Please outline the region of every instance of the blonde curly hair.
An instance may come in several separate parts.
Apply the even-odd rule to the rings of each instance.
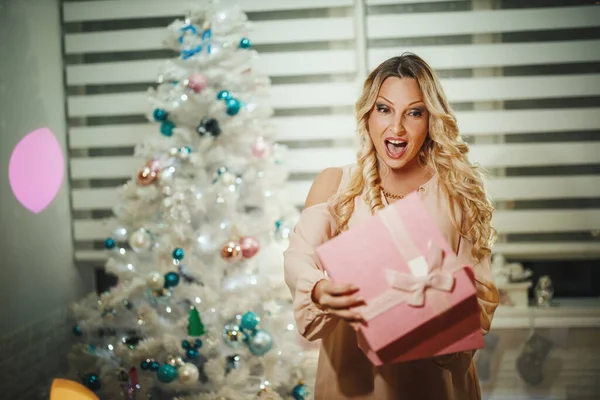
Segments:
[[[495,232],[491,225],[492,214],[494,209],[486,194],[483,183],[483,175],[478,166],[471,164],[467,158],[468,146],[461,138],[454,113],[449,104],[438,78],[433,70],[423,59],[412,53],[405,53],[400,56],[391,58],[381,64],[370,73],[365,82],[362,93],[355,106],[358,134],[360,143],[357,155],[357,168],[351,177],[347,187],[332,198],[330,204],[337,223],[339,233],[347,229],[349,220],[354,210],[355,198],[364,193],[364,200],[373,213],[384,207],[381,192],[381,172],[386,166],[379,158],[366,126],[381,86],[387,77],[412,78],[416,80],[424,97],[424,102],[429,112],[429,133],[419,154],[419,159],[422,164],[430,167],[438,175],[441,186],[448,197],[452,221],[458,232],[473,244],[472,255],[478,262],[490,255]]]

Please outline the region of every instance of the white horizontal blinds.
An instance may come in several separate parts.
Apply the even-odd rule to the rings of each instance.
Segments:
[[[457,112],[461,130],[472,144],[471,158],[494,172],[486,184],[498,207],[494,222],[503,239],[494,250],[511,256],[539,258],[590,257],[600,255],[600,241],[595,237],[600,231],[600,140],[600,33],[600,8],[583,1],[546,2],[506,0],[445,1],[387,0],[295,0],[273,2],[265,0],[238,0],[256,26],[252,39],[273,82],[272,94],[280,140],[290,147],[289,163],[293,172],[288,191],[290,200],[301,206],[315,174],[322,169],[355,161],[353,109],[363,74],[387,58],[409,50],[421,55],[439,72],[446,91]],[[172,55],[160,47],[165,26],[187,9],[189,1],[137,0],[103,0],[64,2],[66,77],[69,92],[68,105],[73,210],[78,259],[99,259],[103,253],[93,247],[107,235],[103,220],[116,201],[116,185],[131,176],[140,164],[131,155],[131,147],[148,135],[159,134],[141,115],[147,110],[143,93],[154,80],[161,62]]]
[[[470,158],[478,162],[484,167],[490,168],[509,167],[550,167],[556,165],[588,165],[596,162],[600,153],[600,144],[597,140],[564,144],[560,143],[508,143],[501,146],[492,144],[471,145]],[[316,173],[327,167],[352,162],[355,157],[355,149],[351,147],[339,147],[316,147],[291,149],[287,162],[293,171],[304,173]],[[75,158],[71,159],[72,177],[80,179],[91,178],[123,178],[132,175],[132,166],[139,165],[139,160],[125,156],[101,156],[97,157]],[[564,192],[557,188],[557,196]]]
[[[193,0],[96,0],[86,1],[71,1],[65,4],[63,22],[105,21],[112,20],[145,19],[160,17],[178,18],[185,14],[191,5],[203,4],[203,1]],[[291,11],[332,7],[344,7],[353,5],[353,0],[298,0],[275,2],[268,0],[235,0],[235,4],[239,5],[247,12]],[[221,4],[227,4],[228,0],[222,0]]]
[[[557,1],[549,2],[501,0],[448,1],[438,3],[367,0],[368,65],[371,69],[388,57],[411,51],[425,58],[440,74],[448,97],[456,109],[461,130],[472,144],[470,158],[493,172],[486,185],[498,208],[493,223],[502,237],[495,250],[517,258],[553,258],[596,257],[600,254],[600,100],[600,7],[583,1]]]
[[[144,91],[155,82],[162,62],[176,55],[162,47],[166,26],[176,18],[183,18],[190,4],[202,4],[197,0],[97,0],[63,2],[64,44],[68,101],[70,163],[76,256],[78,260],[99,261],[105,256],[100,244],[110,232],[111,209],[117,202],[117,186],[135,174],[142,162],[133,157],[133,146],[147,137],[159,134],[157,126],[147,122],[144,115],[148,111]],[[353,0],[289,0],[278,2],[263,0],[237,0],[255,26],[249,38],[260,54],[260,62],[272,79],[271,103],[275,109],[274,121],[278,128],[278,140],[291,148],[292,179],[289,192],[291,201],[299,205],[306,195],[306,185],[318,169],[307,167],[314,158],[311,154],[325,154],[335,141],[346,141],[353,136],[354,124],[351,110],[357,94],[357,56],[355,36],[355,9]],[[321,159],[319,167],[351,162],[355,156],[346,146]]]

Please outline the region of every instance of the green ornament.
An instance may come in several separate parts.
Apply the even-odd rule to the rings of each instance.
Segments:
[[[205,332],[205,328],[200,317],[199,311],[195,308],[192,308],[189,313],[188,322],[188,328],[187,326],[189,336],[202,336]]]

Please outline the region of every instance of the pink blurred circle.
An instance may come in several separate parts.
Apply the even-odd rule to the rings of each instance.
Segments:
[[[47,128],[40,128],[29,133],[19,141],[13,150],[9,163],[9,180],[12,191],[18,201],[27,209],[36,214],[44,210],[54,199],[62,185],[64,172],[64,159],[61,147],[53,133]]]

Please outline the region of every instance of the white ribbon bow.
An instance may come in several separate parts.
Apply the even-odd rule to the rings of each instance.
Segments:
[[[431,288],[437,290],[449,292],[453,287],[455,278],[452,273],[444,271],[442,269],[444,257],[443,250],[434,245],[430,244],[427,256],[428,273],[424,276],[416,276],[412,274],[393,270],[385,270],[386,278],[389,285],[395,289],[412,293],[406,300],[411,306],[422,306],[425,301],[425,293],[426,289]]]

